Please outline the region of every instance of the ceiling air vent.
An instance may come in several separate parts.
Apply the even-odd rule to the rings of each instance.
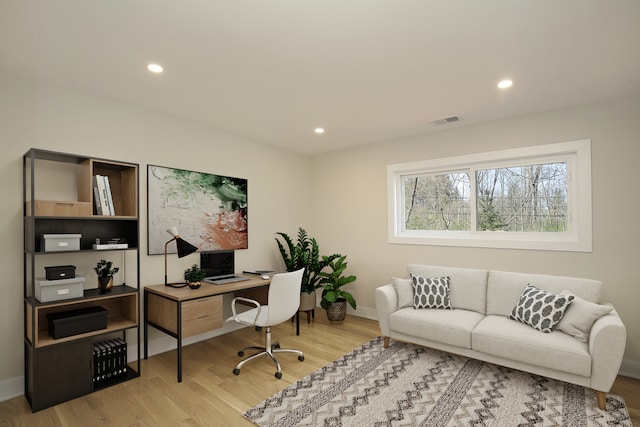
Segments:
[[[462,118],[456,115],[452,116],[450,116],[445,118],[433,120],[429,123],[431,123],[435,125],[441,125],[453,123],[458,122],[462,120]]]

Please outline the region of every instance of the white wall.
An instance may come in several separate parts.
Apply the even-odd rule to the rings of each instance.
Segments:
[[[640,193],[636,188],[636,164],[640,158],[640,97],[452,129],[413,138],[361,147],[309,158],[198,125],[0,73],[0,185],[3,202],[0,206],[0,235],[4,236],[0,251],[1,290],[0,307],[0,401],[22,388],[23,362],[22,249],[22,155],[32,147],[140,163],[141,251],[141,278],[143,286],[163,281],[163,257],[146,255],[146,164],[153,164],[248,178],[249,184],[250,249],[236,252],[238,268],[282,267],[273,238],[276,230],[295,234],[300,225],[318,239],[323,253],[340,252],[348,255],[349,271],[359,277],[353,289],[358,302],[358,314],[369,318],[375,315],[373,290],[393,276],[406,276],[406,264],[412,262],[579,276],[604,280],[603,298],[614,303],[627,327],[627,349],[623,367],[640,376],[640,314],[636,307],[640,299],[640,280],[633,267],[640,258],[638,216],[640,209]],[[593,204],[593,253],[578,253],[398,245],[387,244],[386,164],[574,140],[592,139]],[[195,260],[188,257],[170,264],[170,280],[178,280],[183,269]],[[156,343],[162,341],[159,333],[151,337]]]
[[[283,268],[274,238],[277,231],[293,233],[310,217],[308,190],[310,183],[310,158],[197,125],[46,85],[38,84],[0,72],[0,137],[2,152],[0,159],[0,184],[2,199],[0,206],[0,234],[4,243],[0,246],[0,269],[2,273],[0,311],[0,401],[22,391],[23,361],[22,155],[31,147],[140,163],[141,281],[144,286],[163,282],[164,265],[162,256],[147,256],[146,191],[146,166],[152,164],[247,178],[249,195],[249,249],[236,252],[237,269],[254,268]],[[196,254],[182,259],[174,258],[169,266],[169,280],[179,281],[184,268],[199,261]],[[162,335],[155,330],[151,340]]]
[[[406,277],[406,264],[416,263],[554,274],[592,278],[604,281],[603,298],[614,303],[627,328],[627,343],[623,371],[640,376],[640,277],[634,266],[640,261],[640,230],[638,216],[640,209],[640,194],[637,175],[640,158],[640,96],[610,102],[543,113],[466,127],[452,128],[437,133],[331,153],[313,158],[314,220],[312,233],[319,241],[323,253],[341,252],[348,255],[350,273],[359,277],[353,286],[361,315],[375,315],[374,288],[390,281],[391,276]],[[386,165],[390,164],[567,141],[592,139],[593,227],[593,253],[582,253],[388,244],[387,239],[387,212]]]

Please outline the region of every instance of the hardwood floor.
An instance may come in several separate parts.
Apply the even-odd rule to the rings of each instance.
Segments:
[[[640,427],[640,380],[628,377],[618,376],[610,392],[611,393],[623,397],[626,403],[634,427]]]
[[[323,311],[318,308],[315,321],[311,324],[301,323],[301,336],[295,336],[295,325],[288,322],[273,328],[273,337],[285,347],[293,347],[305,352],[305,362],[299,362],[295,355],[282,355],[280,359],[283,369],[283,377],[279,380],[274,377],[275,369],[271,361],[265,358],[247,364],[239,376],[232,375],[232,370],[239,359],[236,353],[242,346],[260,342],[261,334],[249,328],[184,347],[183,372],[183,383],[176,383],[176,352],[172,351],[141,361],[142,377],[33,414],[24,396],[0,404],[0,427],[11,426],[63,426],[67,427],[82,426],[254,426],[240,415],[246,410],[300,378],[316,370],[379,334],[377,322],[351,316],[343,324],[335,325],[329,324]],[[619,377],[612,391],[625,399],[635,426],[640,426],[640,380]]]

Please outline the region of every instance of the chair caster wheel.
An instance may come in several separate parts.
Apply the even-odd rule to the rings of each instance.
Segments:
[[[298,356],[298,360],[300,361],[304,361],[304,356]]]
[[[242,351],[238,351],[237,355],[240,357],[243,357],[244,356],[244,352]]]
[[[282,378],[282,374],[281,372],[277,372],[276,371],[275,376],[277,379],[281,379]]]
[[[233,374],[235,375],[239,375],[240,373],[240,369],[235,368],[234,370],[233,368]]]
[[[276,350],[277,349],[281,348],[280,344],[278,343],[277,343],[273,346]]]

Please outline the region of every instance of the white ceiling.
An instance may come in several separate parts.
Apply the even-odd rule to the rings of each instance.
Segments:
[[[502,118],[640,94],[640,0],[161,0],[0,0],[0,68],[11,73],[36,78],[84,93],[210,126],[305,154],[314,154]],[[435,125],[431,121],[458,114],[463,120],[459,124]],[[151,75],[145,68],[148,62],[158,62],[166,68],[162,75]],[[497,90],[496,83],[505,77],[515,81],[509,91]],[[312,131],[320,125],[327,130],[321,137]]]

